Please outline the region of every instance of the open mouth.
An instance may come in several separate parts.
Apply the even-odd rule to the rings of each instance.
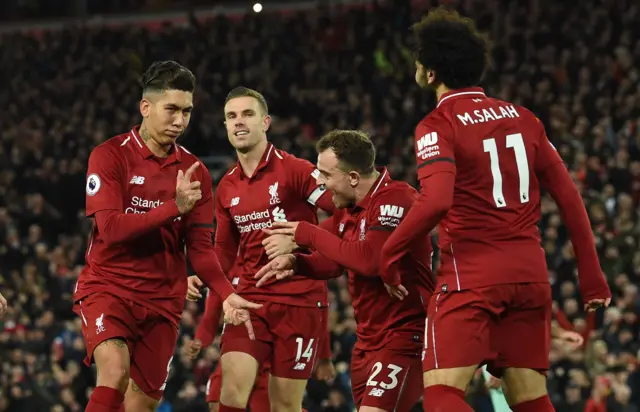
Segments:
[[[244,136],[249,134],[249,131],[243,130],[239,130],[241,131],[237,131],[233,134],[236,136]]]

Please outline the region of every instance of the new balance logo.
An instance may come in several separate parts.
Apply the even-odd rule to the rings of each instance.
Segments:
[[[438,139],[437,132],[430,132],[421,137],[417,142],[418,147],[418,151],[422,150],[426,147],[434,145],[438,142]]]
[[[143,185],[145,181],[145,177],[141,176],[133,176],[130,182],[130,184],[132,184]]]
[[[380,208],[380,215],[384,217],[389,217],[400,218],[402,217],[404,213],[404,209],[403,207],[399,207],[395,205],[381,205]]]
[[[231,207],[236,206],[239,204],[240,199],[239,197],[235,197],[231,199],[231,205],[230,205]]]
[[[380,397],[384,394],[385,390],[377,388],[373,388],[369,393],[370,396],[376,397]]]
[[[298,362],[294,367],[293,369],[297,371],[301,371],[305,369],[307,364],[302,362]]]

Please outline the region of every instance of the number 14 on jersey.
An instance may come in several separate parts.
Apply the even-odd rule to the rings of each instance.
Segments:
[[[506,136],[506,148],[513,148],[519,179],[519,195],[521,203],[529,203],[529,197],[530,176],[527,156],[522,133],[511,134]],[[503,176],[500,168],[498,152],[495,138],[488,138],[483,140],[484,152],[489,153],[491,170],[493,181],[493,197],[496,207],[501,208],[508,206],[503,193]]]

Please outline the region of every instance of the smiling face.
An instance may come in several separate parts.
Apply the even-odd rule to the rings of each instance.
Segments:
[[[350,176],[353,172],[345,172],[340,167],[340,163],[335,153],[332,149],[328,149],[318,154],[317,167],[320,173],[316,184],[323,185],[332,193],[332,201],[337,208],[347,208],[353,206],[356,202],[356,195],[354,187],[352,184],[352,176]]]
[[[266,140],[266,132],[270,126],[271,118],[264,111],[261,107],[259,102],[256,98],[248,96],[234,97],[225,104],[225,125],[227,130],[228,138],[233,147],[239,152],[246,153],[250,151],[263,140]]]

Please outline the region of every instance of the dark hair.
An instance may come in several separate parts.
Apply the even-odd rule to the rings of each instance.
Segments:
[[[194,93],[196,85],[196,79],[193,73],[187,68],[174,61],[155,61],[144,73],[140,82],[142,87],[143,93],[150,92],[163,92],[169,90],[177,90]]]
[[[412,26],[412,30],[415,36],[415,52],[417,61],[423,65],[425,69],[435,70],[436,81],[451,89],[456,89],[477,86],[481,81],[488,65],[489,49],[489,40],[478,31],[472,19],[462,17],[458,12],[448,10],[442,6],[432,10],[419,22]]]
[[[333,130],[321,138],[316,144],[316,149],[319,154],[330,149],[334,152],[344,171],[355,171],[365,176],[373,173],[375,169],[376,149],[368,135],[362,131],[356,130]]]
[[[257,100],[264,114],[268,114],[268,106],[265,98],[262,94],[255,90],[241,86],[240,86],[231,90],[228,94],[225,100],[225,105],[231,100],[235,98],[242,97],[251,97]]]

